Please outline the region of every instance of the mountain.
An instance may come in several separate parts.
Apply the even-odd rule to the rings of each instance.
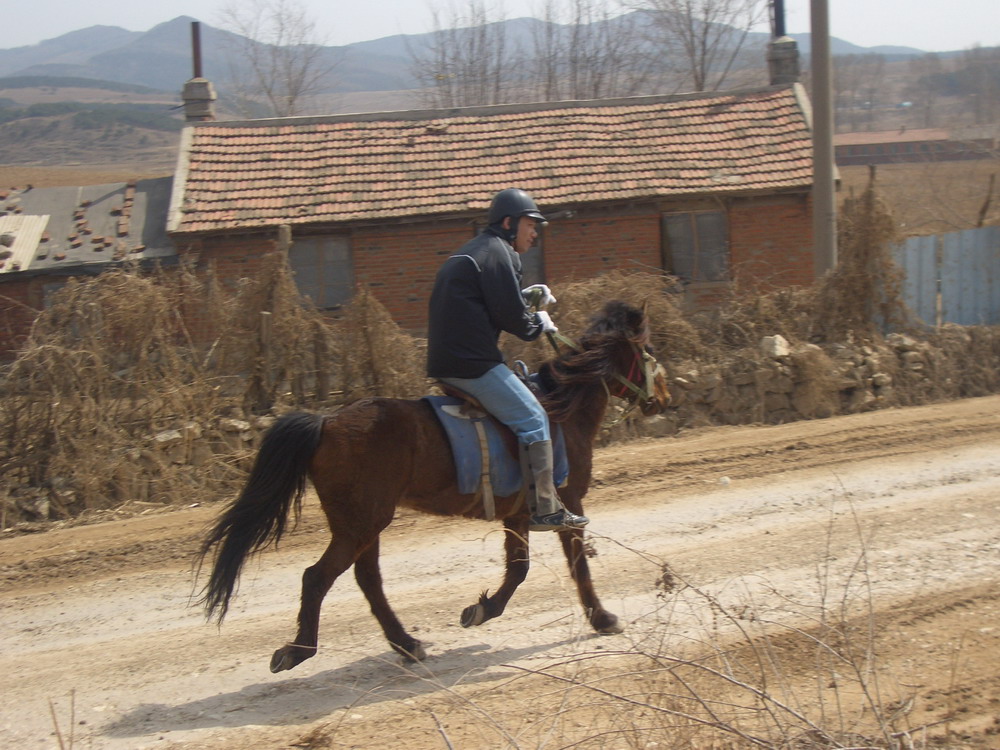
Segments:
[[[140,85],[168,92],[179,92],[184,82],[192,78],[191,24],[195,19],[181,16],[144,32],[132,32],[116,27],[96,26],[66,34],[31,46],[0,50],[0,77],[23,76],[47,76],[85,78]],[[432,33],[393,36],[337,47],[324,47],[325,63],[336,63],[336,80],[330,88],[335,93],[401,91],[416,88],[418,84],[411,71],[412,52],[426,50],[433,39]],[[202,73],[220,88],[228,78],[227,48],[232,48],[237,38],[234,34],[201,23]],[[834,55],[878,53],[895,58],[924,54],[919,50],[905,47],[881,47],[865,48],[834,38],[830,44]],[[519,18],[506,21],[509,40],[529,40],[534,29],[545,22],[535,19]],[[808,57],[811,42],[808,34],[795,34],[803,57]],[[768,34],[758,33],[748,37],[747,44],[762,47],[768,38]],[[614,18],[609,23],[621,22]]]
[[[193,77],[191,41],[191,24],[195,19],[181,16],[144,32],[130,32],[113,27],[95,27],[71,33],[28,47],[0,50],[0,77],[40,76],[86,78],[141,85],[165,91],[180,91],[183,83]],[[417,84],[409,73],[409,44],[419,49],[424,42],[404,35],[342,47],[329,47],[324,50],[328,62],[337,62],[337,92],[409,89]],[[237,38],[234,34],[202,23],[200,27],[202,54],[202,74],[219,85],[228,78],[227,49],[234,48]]]
[[[886,45],[864,48],[832,36],[830,42],[830,50],[832,56],[848,55],[878,54],[892,60],[925,55],[924,51],[915,48],[899,46]],[[800,53],[807,58],[811,53],[811,34],[789,34],[789,36],[797,42]],[[951,53],[940,53],[945,57]]]
[[[7,75],[39,65],[76,65],[85,64],[92,56],[117,48],[130,41],[143,36],[143,32],[132,32],[118,27],[106,26],[93,26],[88,28],[68,33],[35,45],[8,49],[0,49],[0,75]]]

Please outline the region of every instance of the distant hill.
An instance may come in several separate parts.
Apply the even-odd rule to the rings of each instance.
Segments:
[[[72,77],[140,85],[163,91],[180,92],[184,82],[192,77],[191,23],[196,19],[182,16],[143,32],[130,32],[112,27],[98,27],[70,33],[29,47],[0,50],[0,77]],[[408,37],[397,36],[343,47],[329,47],[325,50],[329,60],[338,60],[336,92],[374,91],[408,89],[417,84],[409,73]],[[232,33],[201,24],[202,74],[221,87],[227,78],[227,44],[233,44]]]
[[[116,27],[96,26],[66,34],[31,46],[0,50],[0,77],[71,77],[138,85],[169,92],[180,92],[184,82],[192,77],[191,24],[195,19],[181,16],[144,32],[132,32]],[[329,88],[332,93],[399,91],[416,88],[418,84],[411,72],[411,50],[425,50],[432,40],[432,33],[399,35],[337,47],[324,48],[328,61],[337,61],[336,77]],[[227,79],[227,44],[234,42],[232,33],[201,23],[202,73],[221,88]],[[896,58],[924,54],[919,50],[903,47],[880,47],[864,48],[835,38],[830,41],[833,54],[855,54],[878,53]],[[506,21],[511,39],[529,39],[533,28],[546,22],[535,19],[519,18]],[[811,37],[807,34],[793,35],[805,57],[809,54]],[[767,40],[767,34],[750,34],[748,45],[762,46]]]
[[[0,89],[21,89],[42,87],[64,89],[96,89],[130,93],[149,94],[158,93],[160,90],[136,84],[124,83],[86,78],[21,75],[23,76],[0,77]]]

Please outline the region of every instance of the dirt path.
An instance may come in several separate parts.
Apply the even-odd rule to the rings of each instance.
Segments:
[[[192,552],[217,505],[0,539],[0,748],[59,748],[53,712],[65,746],[88,748],[187,748],[390,747],[404,741],[410,750],[447,747],[592,748],[669,747],[663,716],[653,726],[640,716],[654,698],[621,698],[645,680],[619,670],[639,657],[666,657],[709,642],[740,645],[739,631],[770,622],[783,634],[816,624],[820,604],[864,624],[878,655],[877,701],[897,713],[892,725],[918,742],[950,747],[1000,748],[1000,396],[773,427],[718,428],[599,450],[596,481],[587,504],[596,555],[590,564],[605,604],[629,626],[622,636],[598,637],[588,631],[554,536],[533,535],[532,571],[503,617],[467,631],[457,624],[460,610],[501,579],[502,540],[495,525],[405,514],[383,536],[383,572],[389,597],[404,624],[429,645],[429,660],[409,669],[392,656],[351,577],[340,579],[325,602],[319,654],[289,673],[269,674],[269,654],[293,635],[300,573],[319,553],[327,540],[314,506],[287,543],[250,564],[226,624],[218,630],[190,606]],[[816,709],[830,685],[812,688],[818,668],[788,644],[781,673],[806,712]],[[577,704],[580,683],[602,687]],[[572,668],[576,687],[568,692],[563,670]]]

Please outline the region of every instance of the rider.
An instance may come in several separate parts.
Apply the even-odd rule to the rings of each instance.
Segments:
[[[510,187],[494,195],[489,212],[487,228],[446,260],[437,274],[429,305],[427,374],[476,398],[485,409],[514,432],[527,459],[526,480],[534,481],[534,493],[528,493],[531,516],[529,530],[536,531],[583,527],[590,519],[567,510],[559,499],[553,480],[553,455],[548,416],[529,388],[505,365],[498,344],[500,332],[504,330],[528,342],[557,329],[546,311],[531,312],[525,298],[529,292],[540,291],[544,303],[556,301],[543,283],[520,291],[521,261],[519,256],[534,244],[540,227],[547,223],[530,196],[522,190]]]

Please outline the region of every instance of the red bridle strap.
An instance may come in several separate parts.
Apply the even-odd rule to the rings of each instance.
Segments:
[[[628,375],[624,378],[624,382],[620,384],[616,392],[611,393],[618,398],[625,398],[632,389],[628,385],[637,385],[636,380],[637,376],[640,375],[640,354],[637,349],[634,353],[633,359],[629,369]]]

